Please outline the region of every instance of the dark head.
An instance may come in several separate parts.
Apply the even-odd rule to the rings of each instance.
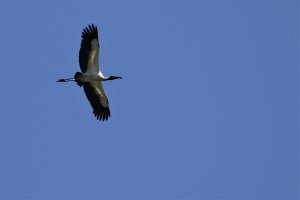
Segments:
[[[110,76],[106,79],[109,80],[122,79],[122,77],[116,76]]]

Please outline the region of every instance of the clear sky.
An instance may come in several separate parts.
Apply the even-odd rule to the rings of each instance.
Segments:
[[[0,110],[0,199],[20,198],[35,199],[113,199],[286,199],[299,199],[299,0],[177,0],[45,1],[28,0],[24,1],[5,0],[0,2],[1,105]],[[112,117],[105,123],[96,120],[82,89],[75,84],[61,84],[54,82],[59,78],[71,77],[79,70],[78,57],[82,28],[91,23],[98,25],[101,50],[101,69],[105,75],[121,75],[124,79],[103,83],[109,98]]]

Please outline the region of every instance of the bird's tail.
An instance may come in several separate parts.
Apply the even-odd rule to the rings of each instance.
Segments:
[[[82,73],[80,72],[76,72],[74,76],[74,79],[77,84],[81,87],[82,87],[83,83],[80,79],[82,75]]]

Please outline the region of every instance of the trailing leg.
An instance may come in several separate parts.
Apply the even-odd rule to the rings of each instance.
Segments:
[[[75,81],[75,79],[73,78],[70,78],[66,79],[60,79],[55,82],[64,82]]]

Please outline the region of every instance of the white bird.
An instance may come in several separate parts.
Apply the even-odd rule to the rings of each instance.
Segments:
[[[75,72],[74,78],[62,79],[57,80],[57,82],[65,82],[74,81],[81,87],[83,86],[84,91],[93,109],[93,113],[98,120],[103,121],[107,120],[110,116],[110,112],[108,100],[107,96],[102,85],[102,81],[112,80],[117,79],[123,78],[119,76],[113,76],[105,77],[99,70],[99,48],[98,33],[97,26],[92,24],[83,29],[81,37],[82,38],[81,45],[79,53],[79,60],[80,68],[82,72]]]

